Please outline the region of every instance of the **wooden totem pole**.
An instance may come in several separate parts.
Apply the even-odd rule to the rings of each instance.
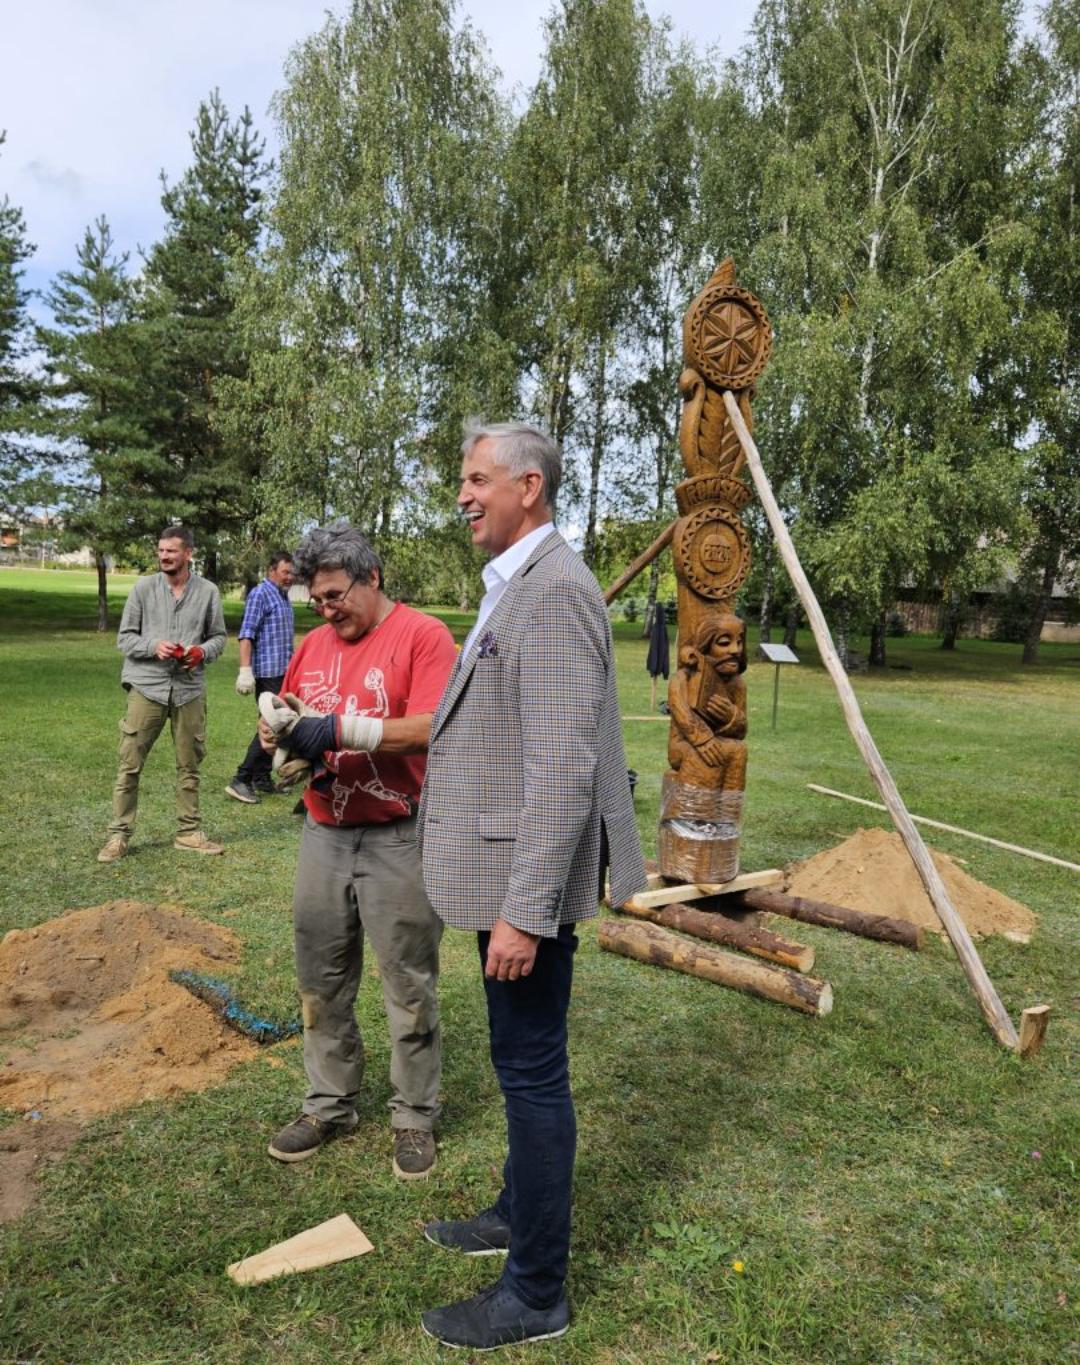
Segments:
[[[725,408],[724,391],[730,389],[749,428],[753,387],[769,359],[772,341],[770,323],[758,299],[735,283],[734,262],[727,258],[688,308],[683,325],[684,369],[678,382],[684,405],[680,428],[680,448],[688,476],[675,490],[680,515],[674,530],[673,553],[678,586],[678,661],[669,686],[669,766],[662,783],[658,861],[662,875],[685,883],[718,884],[733,879],[739,871],[739,842],[745,784],[747,715],[744,673],[747,663],[744,623],[734,614],[735,597],[750,568],[750,541],[740,515],[753,493],[739,476],[744,462],[743,449]]]

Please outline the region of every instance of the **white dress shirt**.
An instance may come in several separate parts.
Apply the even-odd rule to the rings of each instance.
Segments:
[[[534,550],[555,528],[553,522],[549,521],[533,530],[486,564],[481,572],[486,591],[479,608],[477,619],[462,648],[460,659],[463,662],[482,628],[501,598],[513,576],[523,567]]]

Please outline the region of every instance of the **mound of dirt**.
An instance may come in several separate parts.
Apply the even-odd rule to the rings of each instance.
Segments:
[[[257,1054],[258,1048],[225,1026],[211,1009],[168,979],[169,970],[186,968],[213,973],[238,957],[239,943],[232,933],[171,908],[128,901],[117,901],[68,914],[28,930],[11,930],[0,944],[0,1108],[39,1115],[47,1119],[89,1117],[149,1099],[204,1089],[220,1080],[234,1065]]]
[[[944,930],[899,834],[879,829],[859,829],[842,843],[788,869],[785,889],[791,894],[908,921],[942,934]],[[953,904],[974,938],[996,933],[1026,943],[1037,923],[1033,911],[967,875],[949,856],[930,848],[931,855]]]

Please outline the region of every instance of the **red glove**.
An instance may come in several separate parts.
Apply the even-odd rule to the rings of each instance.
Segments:
[[[185,647],[180,643],[175,643],[172,648],[172,656],[178,659],[183,659],[185,656]]]
[[[192,670],[204,661],[205,654],[201,647],[197,646],[190,646],[183,654],[183,667],[188,670]]]

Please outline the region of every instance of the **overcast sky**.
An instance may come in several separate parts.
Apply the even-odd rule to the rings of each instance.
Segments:
[[[27,265],[26,284],[43,290],[58,270],[73,267],[75,247],[88,223],[104,212],[121,249],[149,247],[162,230],[159,171],[175,181],[189,162],[189,134],[199,101],[217,86],[234,116],[247,104],[272,149],[274,139],[267,104],[281,84],[284,59],[293,45],[322,26],[326,11],[344,8],[333,0],[24,0],[4,5],[4,41],[0,56],[0,129],[8,132],[0,156],[0,194],[22,208],[36,256]],[[466,0],[459,7],[485,35],[508,88],[527,88],[537,78],[542,48],[541,23],[553,0]],[[724,56],[734,55],[743,43],[756,0],[645,0],[652,16],[670,15],[677,32],[703,51],[715,45]]]

